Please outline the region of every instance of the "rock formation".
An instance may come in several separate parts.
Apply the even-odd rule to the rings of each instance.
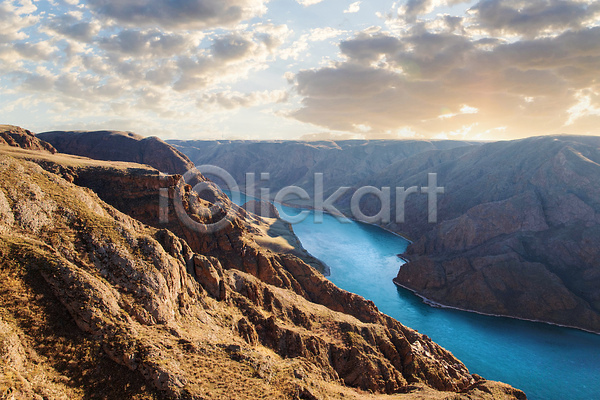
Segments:
[[[140,165],[113,163],[27,151],[15,151],[0,145],[0,358],[0,391],[14,398],[148,398],[199,399],[268,397],[286,399],[382,398],[379,393],[395,398],[464,398],[525,399],[523,392],[471,375],[460,361],[426,337],[381,314],[372,303],[337,288],[294,255],[276,253],[258,246],[243,209],[235,208],[225,229],[216,233],[194,232],[175,219],[177,199],[188,216],[197,222],[214,220],[226,205],[209,204],[202,216],[194,212],[196,203],[201,202],[177,176],[162,176],[154,169]],[[101,199],[118,198],[75,185],[91,173],[105,173],[106,188],[121,186],[131,201],[116,204],[155,227],[125,214]],[[163,218],[149,217],[162,205],[157,192],[169,198]],[[135,215],[136,203],[142,211]]]

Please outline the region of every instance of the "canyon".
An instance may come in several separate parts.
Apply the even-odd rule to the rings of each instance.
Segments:
[[[176,163],[161,164],[165,170],[127,160],[101,160],[59,153],[56,148],[23,129],[3,125],[5,143],[0,143],[0,274],[0,358],[0,388],[11,398],[48,398],[225,399],[274,398],[291,399],[352,398],[414,398],[431,399],[464,398],[525,399],[518,389],[471,374],[458,359],[426,337],[379,312],[373,303],[336,287],[306,261],[319,264],[299,248],[292,235],[268,235],[277,218],[250,214],[234,204],[201,174],[192,173],[185,182],[180,174],[167,171]],[[224,228],[212,233],[196,227],[224,219]],[[190,162],[163,142],[159,145],[178,160]],[[205,190],[196,194],[191,186],[203,182]],[[288,227],[277,225],[277,232]]]

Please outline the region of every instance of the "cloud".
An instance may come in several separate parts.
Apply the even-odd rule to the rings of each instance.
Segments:
[[[54,86],[55,79],[51,76],[47,75],[33,74],[28,74],[23,81],[23,87],[26,89],[38,91],[50,91]]]
[[[257,31],[250,30],[233,32],[215,37],[208,51],[179,56],[177,60],[178,78],[172,87],[176,90],[185,91],[211,87],[219,83],[235,81],[247,76],[251,70],[259,70],[266,67],[268,58],[272,57],[277,45],[282,44],[287,31],[278,27],[261,25]]]
[[[99,15],[113,19],[119,23],[132,25],[138,27],[154,27],[158,26],[166,28],[204,29],[227,26],[232,26],[244,20],[263,14],[266,10],[265,4],[270,0],[87,0],[87,4]]]
[[[306,98],[316,99],[363,98],[370,98],[384,92],[398,83],[398,76],[394,73],[383,69],[379,69],[357,66],[347,63],[333,67],[323,68],[316,70],[306,70],[299,72],[296,76],[297,85],[296,88],[298,93]]]
[[[230,61],[242,59],[247,56],[247,54],[254,50],[255,46],[254,42],[238,34],[230,34],[216,39],[211,46],[212,53],[216,59],[227,61]]]
[[[407,129],[426,136],[440,132],[460,132],[464,134],[488,131],[513,137],[560,132],[567,124],[583,118],[594,118],[600,124],[600,118],[596,112],[584,114],[588,99],[598,95],[597,72],[600,65],[600,26],[565,32],[556,36],[508,42],[494,39],[487,40],[449,32],[432,32],[420,26],[397,35],[386,33],[359,33],[354,38],[340,43],[340,51],[347,59],[327,67],[301,71],[294,76],[295,91],[301,96],[301,107],[290,115],[296,119],[334,130],[357,132],[369,131],[371,136]],[[502,134],[497,132],[498,127],[506,127]],[[580,95],[585,88],[587,95]]]
[[[404,19],[410,22],[414,22],[420,14],[421,15],[431,13],[436,8],[442,6],[450,6],[470,2],[470,0],[408,0],[404,5],[400,7],[399,14],[403,16]]]
[[[569,118],[566,125],[573,125],[577,120],[582,119],[589,116],[593,116],[600,117],[600,104],[593,104],[592,100],[594,96],[598,100],[600,93],[595,93],[592,91],[587,90],[585,91],[581,91],[576,94],[577,101],[579,102],[568,110]]]
[[[240,108],[245,108],[274,103],[279,103],[287,101],[288,95],[284,90],[275,90],[273,91],[261,91],[249,93],[231,92],[232,91],[208,94],[204,94],[197,102],[198,107],[205,109],[206,108],[219,108],[229,110]]]
[[[0,5],[0,43],[9,43],[15,40],[20,40],[25,39],[29,36],[23,32],[24,29],[36,24],[39,20],[39,17],[31,15],[33,13],[38,9],[31,0],[22,0],[20,1],[3,1]]]
[[[350,4],[348,9],[344,10],[344,13],[357,13],[360,9],[360,7],[361,1],[358,1],[351,4]]]
[[[373,35],[364,33],[359,33],[354,39],[343,41],[340,44],[341,53],[354,60],[371,62],[377,60],[381,55],[386,54],[391,55],[403,49],[405,47],[398,38],[382,34],[377,34]]]
[[[47,24],[48,28],[55,32],[72,39],[84,42],[91,42],[93,38],[97,35],[101,28],[101,24],[97,21],[83,21],[72,14],[66,14],[57,17],[53,17]]]
[[[581,28],[587,23],[598,19],[600,12],[600,3],[596,1],[566,0],[535,0],[531,1],[515,0],[482,0],[472,7],[469,11],[481,30],[496,34],[516,34],[535,37],[541,34],[547,34],[560,30]]]
[[[22,82],[21,89],[27,91],[44,92],[53,96],[61,95],[67,98],[82,100],[91,104],[101,99],[112,99],[124,93],[122,82],[115,78],[102,80],[97,77],[87,76],[83,76],[70,72],[55,75],[48,71],[41,68],[36,72],[28,72],[20,73],[22,76]]]
[[[306,7],[312,5],[317,4],[323,1],[324,0],[296,0],[298,3]]]
[[[186,109],[190,116],[193,108],[197,114],[196,102],[190,99],[199,97],[204,90],[223,90],[220,85],[234,83],[247,76],[252,71],[265,69],[269,60],[277,57],[280,47],[291,33],[287,26],[268,23],[259,23],[216,33],[189,32],[181,30],[170,32],[157,28],[139,29],[131,28],[119,29],[113,26],[94,36],[86,34],[74,36],[91,41],[85,44],[65,35],[81,16],[76,14],[68,17],[48,18],[45,34],[55,37],[38,43],[17,42],[7,46],[0,46],[0,61],[10,72],[12,85],[21,93],[43,93],[42,97],[54,112],[66,112],[70,107],[78,110],[76,114],[95,113],[101,108],[106,112],[129,118],[143,112],[153,112],[153,118],[183,118],[177,110]],[[229,90],[214,99],[206,98],[205,102],[224,110],[276,102],[285,100],[285,91],[256,92],[241,94]],[[13,60],[27,60],[38,62],[36,69]],[[60,35],[55,30],[64,31]]]
[[[197,38],[191,35],[183,34],[167,34],[155,29],[142,31],[142,30],[125,29],[116,34],[102,39],[99,42],[100,47],[110,52],[118,53],[123,56],[128,57],[167,57],[185,52],[188,48],[197,44]]]
[[[6,100],[26,120],[33,113],[13,98],[36,100],[41,120],[64,121],[106,120],[137,121],[152,120],[152,127],[167,126],[173,131],[199,122],[216,133],[224,126],[245,126],[245,121],[229,122],[230,116],[250,116],[257,110],[249,108],[272,104],[278,115],[269,118],[291,117],[281,123],[296,135],[321,131],[304,123],[326,128],[338,134],[356,137],[435,136],[488,135],[511,136],[567,132],[592,132],[600,123],[600,86],[597,79],[600,68],[600,2],[584,0],[474,0],[467,14],[434,15],[440,6],[446,9],[468,0],[408,0],[395,3],[392,14],[384,15],[385,25],[366,29],[355,20],[338,15],[341,24],[324,24],[321,16],[308,21],[300,16],[292,21],[294,29],[271,21],[291,17],[278,6],[260,20],[270,0],[52,0],[48,2],[29,0],[6,0],[0,3],[0,77]],[[347,12],[359,11],[367,3],[353,0],[343,3]],[[305,7],[322,2],[318,0],[294,0]],[[260,116],[246,125],[256,127],[265,121]],[[338,52],[331,52],[332,43],[338,42]],[[283,76],[293,87],[285,87]]]
[[[316,28],[311,30],[309,35],[308,40],[313,41],[322,41],[333,38],[337,37],[345,33],[346,31],[336,29],[329,27],[323,28]]]
[[[36,44],[28,43],[14,43],[13,49],[23,58],[35,61],[42,61],[49,60],[54,52],[58,49],[46,42],[34,43]]]

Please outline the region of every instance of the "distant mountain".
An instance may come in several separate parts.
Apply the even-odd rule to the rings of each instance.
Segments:
[[[197,162],[222,166],[240,180],[245,172],[271,172],[271,181],[262,184],[276,189],[289,185],[300,185],[312,194],[312,172],[323,172],[325,176],[325,197],[339,186],[353,186],[336,204],[339,210],[351,217],[351,197],[360,186],[391,187],[391,221],[380,225],[413,240],[405,256],[411,261],[400,270],[395,282],[438,304],[485,313],[545,321],[600,332],[600,166],[600,137],[548,136],[492,143],[393,141],[322,143],[280,142],[176,142],[172,143]],[[446,192],[437,196],[437,223],[428,223],[428,196],[419,190],[427,186],[429,173],[437,173],[437,183]],[[394,187],[416,187],[420,192],[406,196],[404,222],[398,222]],[[381,206],[378,199],[366,195],[360,203],[360,210],[367,216],[378,214]]]
[[[56,153],[56,149],[50,144],[38,138],[31,132],[22,128],[10,125],[0,125],[0,145],[4,144],[9,146],[32,150],[39,150],[50,153]]]
[[[300,186],[312,196],[314,189],[314,173],[323,173],[324,192],[326,197],[332,193],[340,186],[353,186],[365,179],[368,179],[398,161],[428,151],[478,145],[474,143],[461,141],[420,141],[416,140],[394,141],[385,140],[363,141],[356,140],[311,142],[295,141],[194,141],[169,140],[169,143],[185,154],[198,166],[205,164],[213,165],[223,168],[232,175],[240,187],[246,187],[246,173],[255,173],[255,184],[250,186],[250,190],[254,188],[258,198],[260,187],[269,187],[273,195],[283,187],[291,185]],[[269,173],[268,181],[261,181],[260,173]],[[297,200],[298,204],[307,204]]]
[[[487,399],[526,399],[522,391],[472,375],[458,359],[426,337],[379,312],[372,302],[338,288],[299,258],[277,248],[268,232],[270,220],[251,215],[223,199],[220,207],[198,197],[187,185],[180,184],[181,176],[160,174],[156,169],[139,164],[98,160],[0,145],[0,391],[12,398],[201,399],[205,398],[250,399],[265,397],[272,399],[357,399],[408,398],[438,399],[450,396]],[[193,228],[194,223],[211,222],[227,212],[226,225],[216,233]]]
[[[183,154],[157,137],[144,137],[130,132],[108,131],[53,131],[38,134],[37,137],[52,144],[59,152],[87,157],[100,160],[134,162],[149,165],[165,173],[183,174],[193,167],[193,163]]]

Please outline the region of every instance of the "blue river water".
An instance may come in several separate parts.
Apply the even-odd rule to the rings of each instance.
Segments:
[[[327,264],[331,270],[330,280],[339,287],[362,296],[373,301],[381,311],[393,317],[405,325],[425,334],[450,351],[466,365],[472,373],[476,373],[490,380],[502,381],[522,390],[533,400],[600,400],[600,335],[550,325],[507,318],[485,316],[456,310],[436,308],[424,304],[422,300],[409,291],[398,287],[392,282],[403,262],[395,255],[404,251],[409,242],[401,237],[374,226],[353,222],[341,223],[333,216],[325,215],[323,223],[315,224],[312,214],[302,222],[294,224],[293,228],[305,248],[313,255]],[[283,211],[290,215],[295,215],[300,211],[283,206]],[[242,194],[241,204],[246,201]]]

